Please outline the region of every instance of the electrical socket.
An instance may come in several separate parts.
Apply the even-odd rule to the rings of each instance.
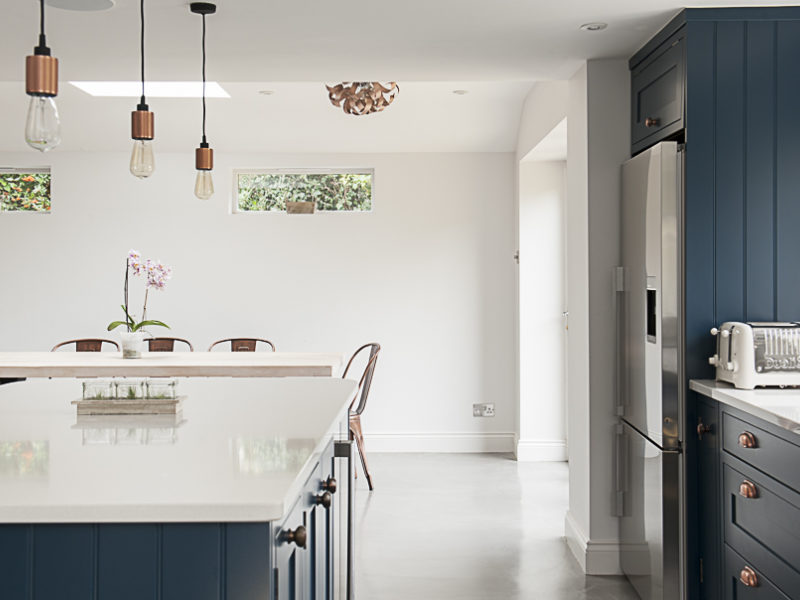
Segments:
[[[473,417],[495,417],[495,407],[494,403],[485,403],[483,404],[473,404]]]

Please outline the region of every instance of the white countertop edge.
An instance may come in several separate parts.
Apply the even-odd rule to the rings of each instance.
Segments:
[[[53,505],[45,506],[30,505],[20,506],[6,506],[0,508],[0,524],[48,524],[67,523],[71,524],[118,523],[187,523],[280,522],[294,506],[322,453],[330,442],[345,439],[340,433],[340,424],[346,423],[352,398],[357,391],[357,382],[349,379],[352,389],[347,401],[341,406],[326,432],[319,440],[304,464],[297,472],[281,502],[260,503],[186,504],[164,504],[98,505],[64,506]]]
[[[800,422],[781,414],[781,406],[775,406],[775,399],[784,401],[793,398],[800,404],[800,390],[792,389],[763,389],[747,390],[737,389],[731,384],[714,380],[690,380],[690,389],[732,407],[758,418],[792,433],[800,434]]]
[[[179,506],[164,504],[160,505],[98,506],[89,505],[78,507],[47,507],[25,506],[3,508],[0,524],[47,524],[142,523],[263,522],[280,520],[285,511],[284,506],[275,504],[265,505],[188,505]]]

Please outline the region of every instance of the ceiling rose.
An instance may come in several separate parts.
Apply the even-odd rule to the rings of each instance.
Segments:
[[[326,86],[329,93],[329,99],[334,106],[342,108],[345,113],[355,115],[364,115],[382,111],[391,104],[399,92],[399,87],[396,82],[388,82],[384,84],[379,82],[343,82],[333,86]]]

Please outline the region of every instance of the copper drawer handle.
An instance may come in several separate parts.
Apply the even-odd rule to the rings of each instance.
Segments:
[[[739,489],[739,493],[742,497],[750,499],[756,498],[758,496],[758,492],[756,486],[751,482],[745,479],[740,485]]]
[[[746,431],[741,433],[738,437],[738,443],[740,447],[751,449],[756,447],[756,438],[750,431]]]
[[[759,587],[758,578],[754,570],[748,566],[745,566],[740,573],[740,580],[742,584],[748,587]]]
[[[294,542],[298,548],[306,548],[307,538],[307,532],[305,526],[299,525],[294,531],[290,530],[284,531],[282,535],[284,541],[288,543]]]
[[[649,128],[650,127],[655,127],[659,125],[660,121],[660,119],[656,118],[649,118],[649,117],[645,119],[645,126]]]

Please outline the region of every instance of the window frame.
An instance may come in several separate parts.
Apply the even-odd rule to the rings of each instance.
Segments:
[[[316,210],[314,214],[370,214],[374,212],[375,204],[375,167],[325,167],[321,168],[311,167],[294,168],[290,167],[274,167],[272,168],[233,168],[231,214],[238,214],[261,215],[270,214],[274,215],[289,214],[285,211],[273,210],[240,210],[238,204],[238,180],[240,174],[249,175],[325,175],[348,174],[371,175],[370,210]]]
[[[15,214],[24,214],[29,215],[33,214],[40,215],[49,215],[53,213],[53,179],[52,168],[49,166],[32,166],[28,167],[0,166],[0,175],[9,174],[46,174],[50,175],[50,210],[45,211],[31,210],[5,210],[0,207],[0,215]]]

